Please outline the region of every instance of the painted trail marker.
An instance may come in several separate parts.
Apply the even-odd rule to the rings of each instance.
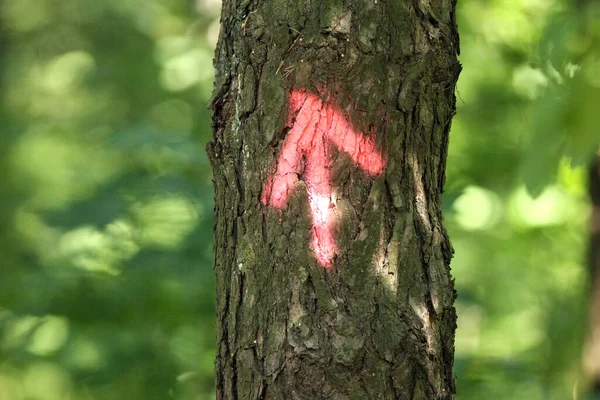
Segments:
[[[326,268],[331,266],[338,249],[333,234],[336,220],[335,205],[332,201],[332,189],[330,175],[331,164],[330,149],[331,143],[341,151],[347,153],[356,165],[369,175],[374,177],[382,173],[387,160],[377,149],[373,139],[354,129],[339,106],[332,101],[324,101],[316,95],[305,90],[293,90],[290,95],[289,125],[291,129],[283,144],[277,163],[277,169],[273,177],[268,180],[261,197],[262,203],[280,209],[285,206],[289,192],[300,178],[305,182],[313,221],[312,236],[312,248],[319,263]]]

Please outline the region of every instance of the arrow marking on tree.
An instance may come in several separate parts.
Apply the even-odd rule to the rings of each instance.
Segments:
[[[357,132],[347,119],[339,106],[331,101],[323,101],[320,97],[305,90],[294,90],[290,95],[290,109],[288,125],[291,129],[283,144],[277,163],[277,169],[273,177],[268,180],[261,197],[262,203],[281,210],[285,206],[289,193],[300,178],[305,182],[313,223],[311,246],[319,263],[326,268],[330,267],[338,250],[333,234],[336,221],[335,201],[332,197],[333,193],[330,176],[331,162],[330,151],[331,143],[341,151],[349,155],[353,162],[369,175],[374,177],[381,174],[386,164],[386,159],[377,149],[373,139],[361,132]]]

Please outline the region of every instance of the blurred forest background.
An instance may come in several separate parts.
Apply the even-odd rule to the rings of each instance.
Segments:
[[[4,0],[0,5],[0,400],[213,399],[214,319],[214,288],[211,250],[213,209],[211,171],[203,148],[211,135],[207,104],[213,84],[212,56],[218,33],[219,0]],[[458,112],[452,127],[445,199],[445,221],[456,251],[452,267],[459,295],[455,369],[460,400],[570,399],[582,386],[581,355],[586,323],[589,282],[586,260],[588,203],[585,165],[598,147],[597,129],[600,125],[600,10],[576,5],[567,0],[459,0],[458,15],[463,69],[458,88]]]

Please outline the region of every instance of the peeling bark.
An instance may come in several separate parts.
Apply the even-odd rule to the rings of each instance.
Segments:
[[[455,110],[454,87],[460,71],[453,0],[320,0],[224,0],[220,36],[215,56],[216,78],[212,101],[214,138],[207,148],[214,171],[215,197],[215,266],[217,290],[217,342],[216,377],[217,399],[452,399],[455,389],[452,371],[456,317],[453,305],[455,294],[449,270],[452,249],[442,224],[441,201],[450,122]],[[306,93],[316,107],[303,113],[291,94],[298,90]],[[285,144],[295,140],[297,161],[283,166]],[[325,245],[324,230],[330,232],[336,248],[319,259],[319,249]],[[376,151],[385,162],[383,169],[363,154]],[[286,189],[272,197],[275,184]],[[318,194],[323,203],[312,201]]]

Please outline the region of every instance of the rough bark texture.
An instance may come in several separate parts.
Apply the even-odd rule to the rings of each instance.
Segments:
[[[583,359],[585,372],[590,380],[591,388],[591,392],[596,398],[600,398],[600,160],[598,157],[591,167],[589,172],[589,191],[592,204],[592,213],[590,219],[590,236],[588,254],[588,262],[590,269],[591,288],[590,295],[590,301],[588,325],[588,334],[584,350]]]
[[[212,101],[214,138],[207,148],[214,170],[215,196],[215,264],[217,291],[217,338],[216,383],[218,399],[452,399],[455,389],[452,370],[456,316],[453,304],[455,295],[449,269],[452,249],[442,224],[441,198],[450,124],[455,108],[454,88],[460,70],[454,0],[223,0],[220,36],[215,56],[216,74],[215,90]],[[296,116],[290,110],[290,93],[305,89],[342,112],[357,131],[366,132],[388,159],[384,171],[374,178],[355,165],[352,157],[325,143],[332,192],[328,208],[337,215],[333,234],[337,245],[335,257],[327,268],[318,262],[312,242],[314,231],[305,170],[298,170],[284,209],[277,209],[261,201],[266,184],[276,171],[279,154]]]

